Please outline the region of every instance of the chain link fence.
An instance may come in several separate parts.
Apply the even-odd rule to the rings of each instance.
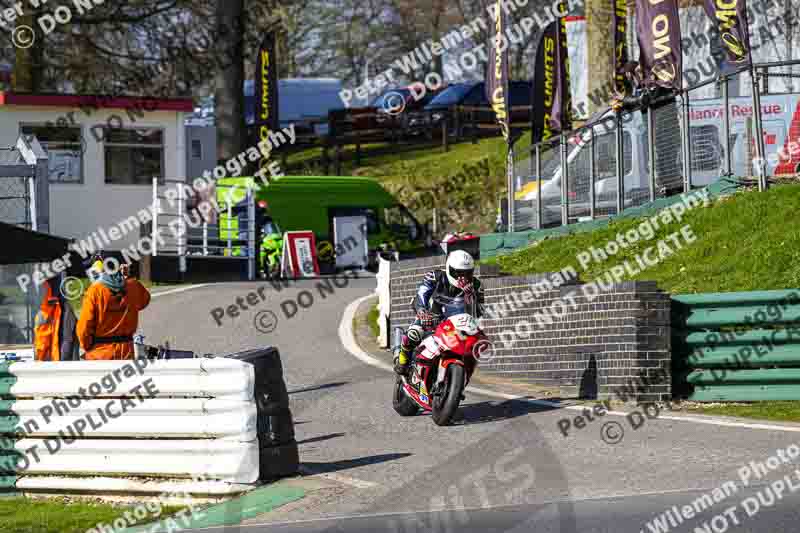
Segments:
[[[9,177],[0,177],[0,221],[9,224],[21,226],[32,230],[30,186],[30,177],[7,176]],[[19,153],[15,147],[0,147],[0,166],[12,166],[23,165],[26,163],[20,161]]]

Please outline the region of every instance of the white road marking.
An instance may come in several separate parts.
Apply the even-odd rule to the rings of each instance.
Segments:
[[[372,366],[393,372],[391,365],[383,362],[368,354],[357,345],[352,328],[352,322],[358,307],[364,301],[375,296],[371,294],[360,298],[349,304],[345,309],[339,329],[340,340],[346,350],[358,359]],[[800,425],[794,426],[730,421],[709,417],[691,417],[668,415],[659,415],[658,420],[669,420],[726,427],[789,432],[800,432]],[[575,411],[583,411],[588,406],[565,406],[552,401],[532,399],[522,396],[497,392],[470,385],[465,391],[477,394],[507,400],[523,401],[537,405]],[[630,413],[619,411],[609,411],[605,414],[625,417]]]
[[[184,287],[179,287],[174,289],[170,289],[162,292],[155,292],[151,293],[151,298],[154,298],[167,295],[172,294],[183,292],[194,289],[210,285],[211,284],[205,283],[207,284],[197,284],[191,285]]]
[[[358,299],[347,306],[338,330],[340,339],[346,350],[358,359],[367,364],[384,370],[393,371],[393,367],[390,365],[373,357],[361,349],[356,342],[352,327],[352,323],[357,309],[361,303],[367,299],[375,296],[371,294]]]

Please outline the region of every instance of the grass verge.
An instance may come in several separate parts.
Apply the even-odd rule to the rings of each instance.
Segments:
[[[31,499],[13,497],[15,498],[0,498],[0,532],[29,533],[84,533],[101,523],[111,525],[115,519],[123,517],[125,512],[133,510],[133,506],[115,506],[105,503],[67,502],[62,499]],[[181,507],[173,506],[169,507],[165,506],[157,513],[150,514],[141,524],[164,518],[179,511]]]
[[[378,322],[379,316],[379,311],[377,307],[372,307],[367,315],[366,319],[370,327],[372,334],[376,339],[379,335],[380,331]]]
[[[626,271],[623,280],[655,280],[661,289],[677,294],[684,293],[746,291],[795,288],[800,287],[800,228],[790,222],[800,214],[800,185],[775,186],[767,192],[744,191],[716,201],[707,207],[697,208],[686,213],[682,220],[659,226],[652,238],[637,242],[602,260],[594,260],[583,269],[577,259],[579,253],[593,249],[602,249],[619,235],[639,226],[644,219],[627,219],[611,222],[608,227],[587,233],[574,234],[542,241],[533,246],[489,261],[498,263],[503,271],[518,275],[559,271],[572,265],[585,283],[598,279],[612,267],[627,262],[636,266],[635,257],[688,224],[697,239],[689,244],[682,238],[683,247],[654,266],[633,275]]]
[[[785,422],[800,422],[800,402],[794,401],[768,401],[748,404],[735,403],[733,404],[714,404],[710,405],[698,404],[693,405],[687,408],[688,411],[701,414],[726,416]]]

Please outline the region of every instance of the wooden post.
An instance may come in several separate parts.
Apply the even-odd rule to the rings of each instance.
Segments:
[[[139,280],[145,283],[152,283],[152,256],[148,254],[142,254],[139,264]]]
[[[356,166],[361,166],[361,141],[359,132],[357,130],[354,132],[356,137],[355,142],[355,160]]]
[[[342,163],[341,148],[341,144],[337,143],[335,147],[336,159],[336,175],[341,177],[342,173]]]
[[[328,151],[329,149],[329,142],[327,138],[322,145],[322,160],[324,172],[324,175],[329,175],[330,165],[330,160]]]
[[[462,135],[461,126],[460,114],[457,107],[455,108],[454,119],[455,141],[458,142],[460,141]]]
[[[478,129],[477,124],[476,113],[474,109],[473,108],[470,112],[471,117],[472,121],[472,128],[473,134],[472,143],[477,145],[478,141]]]

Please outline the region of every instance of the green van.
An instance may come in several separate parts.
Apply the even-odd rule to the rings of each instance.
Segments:
[[[242,213],[248,185],[252,185],[255,191],[256,213],[256,226],[261,233],[268,226],[268,232],[313,231],[316,237],[318,254],[322,262],[333,263],[333,219],[340,216],[365,216],[367,221],[368,243],[370,251],[370,262],[376,261],[376,252],[383,243],[403,252],[424,247],[427,231],[406,208],[402,205],[374,179],[363,177],[302,176],[286,176],[278,178],[266,185],[252,178],[226,178],[218,181],[217,199],[223,209],[220,218],[220,239],[235,238],[238,233],[238,219],[236,213],[229,219],[224,207],[230,201],[238,213]]]

